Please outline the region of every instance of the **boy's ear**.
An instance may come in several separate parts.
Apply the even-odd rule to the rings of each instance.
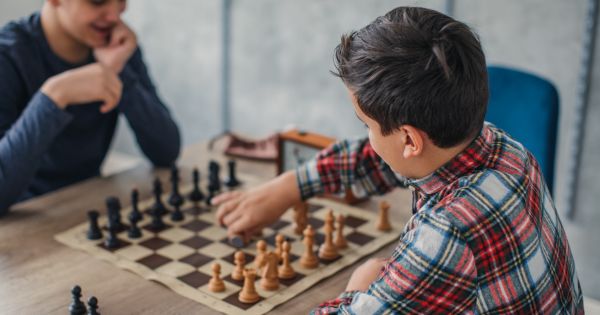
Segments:
[[[404,125],[400,127],[400,132],[403,138],[404,146],[403,157],[406,159],[418,156],[422,153],[423,149],[424,141],[423,136],[420,131],[416,128],[412,126],[408,125]]]

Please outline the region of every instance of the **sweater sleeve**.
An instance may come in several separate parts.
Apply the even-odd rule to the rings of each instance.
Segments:
[[[26,190],[33,178],[43,155],[56,137],[72,119],[71,114],[59,109],[51,99],[39,91],[28,100],[24,96],[23,86],[19,76],[14,66],[7,57],[0,55],[0,215],[7,213],[9,208]],[[24,102],[28,103],[21,113]]]
[[[155,166],[167,167],[173,164],[179,155],[181,143],[179,131],[177,126],[166,107],[157,94],[156,89],[149,76],[139,48],[138,48],[120,75],[124,85],[120,109],[125,116],[131,128],[142,151]]]

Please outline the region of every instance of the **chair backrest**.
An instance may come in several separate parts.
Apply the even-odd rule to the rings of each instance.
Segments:
[[[545,79],[522,71],[498,66],[488,66],[490,96],[486,120],[494,124],[507,132],[514,138],[525,146],[535,157],[539,163],[546,182],[551,192],[553,192],[555,156],[557,137],[559,106],[559,99],[558,92],[552,83]]]

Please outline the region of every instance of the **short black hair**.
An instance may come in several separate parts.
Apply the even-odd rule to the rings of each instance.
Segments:
[[[335,48],[335,75],[340,77],[357,98],[360,109],[368,116],[379,123],[383,135],[388,135],[401,126],[407,124],[423,130],[438,147],[452,147],[476,136],[483,126],[488,100],[488,83],[485,57],[478,36],[465,24],[434,10],[415,7],[397,7],[360,30],[342,36],[341,43]]]

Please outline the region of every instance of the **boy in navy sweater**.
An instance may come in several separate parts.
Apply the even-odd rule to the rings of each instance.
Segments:
[[[110,146],[119,114],[125,115],[142,151],[155,166],[170,166],[176,159],[180,150],[180,137],[178,128],[158,95],[145,67],[135,35],[120,18],[126,7],[126,0],[46,0],[41,11],[18,21],[9,23],[0,30],[0,215],[8,212],[8,208],[15,202],[39,195],[99,174],[100,167]]]

